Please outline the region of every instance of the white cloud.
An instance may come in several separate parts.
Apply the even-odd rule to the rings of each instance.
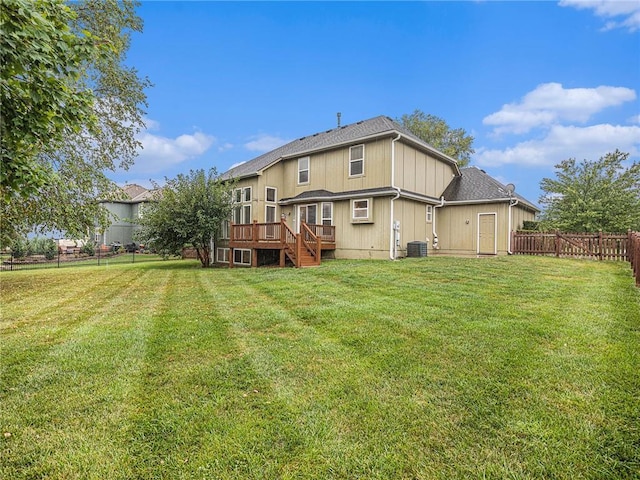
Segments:
[[[633,156],[640,154],[640,126],[625,126],[605,124],[601,124],[585,127],[555,125],[550,128],[545,137],[521,142],[512,147],[501,149],[490,149],[480,148],[474,158],[474,162],[481,166],[494,167],[509,164],[525,166],[550,166],[568,158],[585,159],[596,159],[616,149],[629,153]]]
[[[640,124],[640,114],[632,116],[628,119],[628,123],[635,124]]]
[[[563,7],[571,7],[579,9],[590,9],[594,11],[595,15],[607,20],[603,29],[605,31],[619,28],[626,29],[630,32],[634,32],[640,28],[640,3],[636,0],[560,0],[559,5]]]
[[[153,134],[147,128],[136,137],[142,144],[139,154],[130,170],[134,172],[145,173],[155,173],[160,172],[168,167],[176,165],[205,153],[216,141],[216,137],[199,132],[191,134],[183,134],[175,138],[171,138]],[[159,124],[146,118],[145,123],[155,130],[159,128]]]
[[[483,124],[495,126],[494,134],[510,133],[523,134],[536,127],[553,125],[563,121],[573,121],[583,123],[588,121],[590,117],[608,107],[619,105],[625,102],[634,100],[637,96],[634,90],[622,87],[602,86],[594,88],[577,88],[565,89],[560,83],[546,83],[540,85],[523,97],[520,102],[507,104],[499,111],[491,114],[483,119]]]
[[[270,151],[289,142],[289,140],[283,139],[279,137],[266,134],[261,134],[250,137],[250,141],[244,144],[244,146],[247,150],[259,152],[265,152]]]

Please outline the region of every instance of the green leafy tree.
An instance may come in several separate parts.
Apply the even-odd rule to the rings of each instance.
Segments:
[[[144,216],[140,219],[140,229],[136,235],[139,240],[157,251],[166,251],[172,254],[179,254],[186,245],[194,246],[203,267],[210,267],[211,251],[211,242],[218,239],[223,221],[228,220],[231,215],[233,182],[219,180],[215,168],[206,172],[202,170],[191,171],[186,175],[180,174],[175,179],[167,180],[165,187],[158,188],[154,201],[149,203],[145,208]]]
[[[624,232],[629,229],[640,230],[640,163],[634,162],[625,167],[629,154],[617,150],[594,161],[584,160],[578,164],[575,159],[567,159],[555,166],[556,178],[543,178],[540,185],[543,193],[539,200],[543,208],[542,225],[544,229],[555,229],[570,232],[595,232],[600,230],[611,233]]]
[[[2,104],[2,171],[0,175],[2,238],[4,244],[35,227],[37,231],[61,230],[74,237],[83,237],[96,223],[104,227],[109,221],[107,212],[96,200],[116,198],[120,192],[106,174],[119,168],[127,169],[133,162],[139,143],[134,136],[144,127],[143,118],[146,101],[144,89],[150,85],[148,80],[140,78],[134,69],[123,64],[130,42],[130,32],[141,31],[142,23],[135,13],[136,2],[129,0],[86,0],[67,4],[62,0],[3,0],[0,15],[2,26],[0,45],[0,92]]]
[[[473,148],[474,137],[467,134],[463,128],[453,129],[442,119],[431,114],[426,114],[420,110],[416,109],[413,113],[404,115],[397,121],[419,138],[443,153],[457,160],[460,166],[465,166],[470,162],[470,157],[475,151]]]

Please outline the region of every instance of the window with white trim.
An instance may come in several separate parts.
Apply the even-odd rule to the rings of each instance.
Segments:
[[[235,189],[233,193],[233,202],[236,203],[241,203],[242,201],[242,191],[239,187],[238,189]]]
[[[427,205],[426,208],[426,222],[428,223],[432,223],[433,219],[433,206],[431,205]]]
[[[321,208],[322,208],[321,213],[322,217],[321,219],[322,225],[332,225],[333,219],[333,203],[329,202],[323,202]]]
[[[310,158],[310,157],[309,156],[298,159],[298,184],[304,184],[309,183]]]
[[[234,249],[234,264],[243,265],[251,265],[251,249]]]
[[[242,208],[242,223],[245,224],[249,224],[252,222],[251,209],[251,205],[249,204],[245,204]]]
[[[242,190],[242,201],[245,202],[250,202],[252,198],[252,187],[244,187]]]
[[[221,226],[220,240],[221,239],[229,239],[230,237],[230,224],[229,220],[223,220]]]
[[[275,203],[277,200],[277,189],[274,187],[268,187],[267,185],[265,192],[265,201],[271,203]]]
[[[371,197],[366,199],[356,199],[352,200],[352,223],[370,223],[373,221],[372,212],[372,201]]]
[[[274,205],[266,205],[265,208],[265,222],[268,223],[276,223],[276,206]]]
[[[232,220],[234,224],[242,224],[242,207],[238,206],[239,207],[234,207],[232,213]]]
[[[230,249],[228,248],[217,248],[217,250],[216,259],[218,263],[229,263],[229,257]]]
[[[364,174],[364,145],[358,145],[349,148],[349,176],[360,176]]]

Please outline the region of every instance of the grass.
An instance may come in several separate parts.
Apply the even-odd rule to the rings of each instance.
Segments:
[[[569,479],[640,478],[640,290],[634,287],[628,264],[527,257],[460,259],[431,257],[394,262],[334,261],[313,269],[200,269],[195,262],[181,261],[1,273],[0,343],[0,478],[101,479],[204,478],[227,479],[454,479],[458,478]]]

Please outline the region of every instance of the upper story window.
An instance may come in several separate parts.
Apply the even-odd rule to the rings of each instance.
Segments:
[[[252,187],[244,187],[242,193],[242,198],[243,202],[250,202],[252,197]]]
[[[350,147],[349,154],[349,176],[359,176],[364,174],[364,145],[358,145],[356,146]]]
[[[427,205],[426,208],[426,222],[428,223],[432,223],[433,217],[433,206],[431,205]]]
[[[242,201],[242,189],[238,188],[239,189],[235,189],[233,193],[233,199],[234,203],[241,203]]]
[[[298,160],[298,184],[304,184],[309,183],[310,157],[304,157],[299,159]]]
[[[266,202],[273,203],[275,203],[277,198],[277,189],[273,187],[266,187],[265,198]]]

